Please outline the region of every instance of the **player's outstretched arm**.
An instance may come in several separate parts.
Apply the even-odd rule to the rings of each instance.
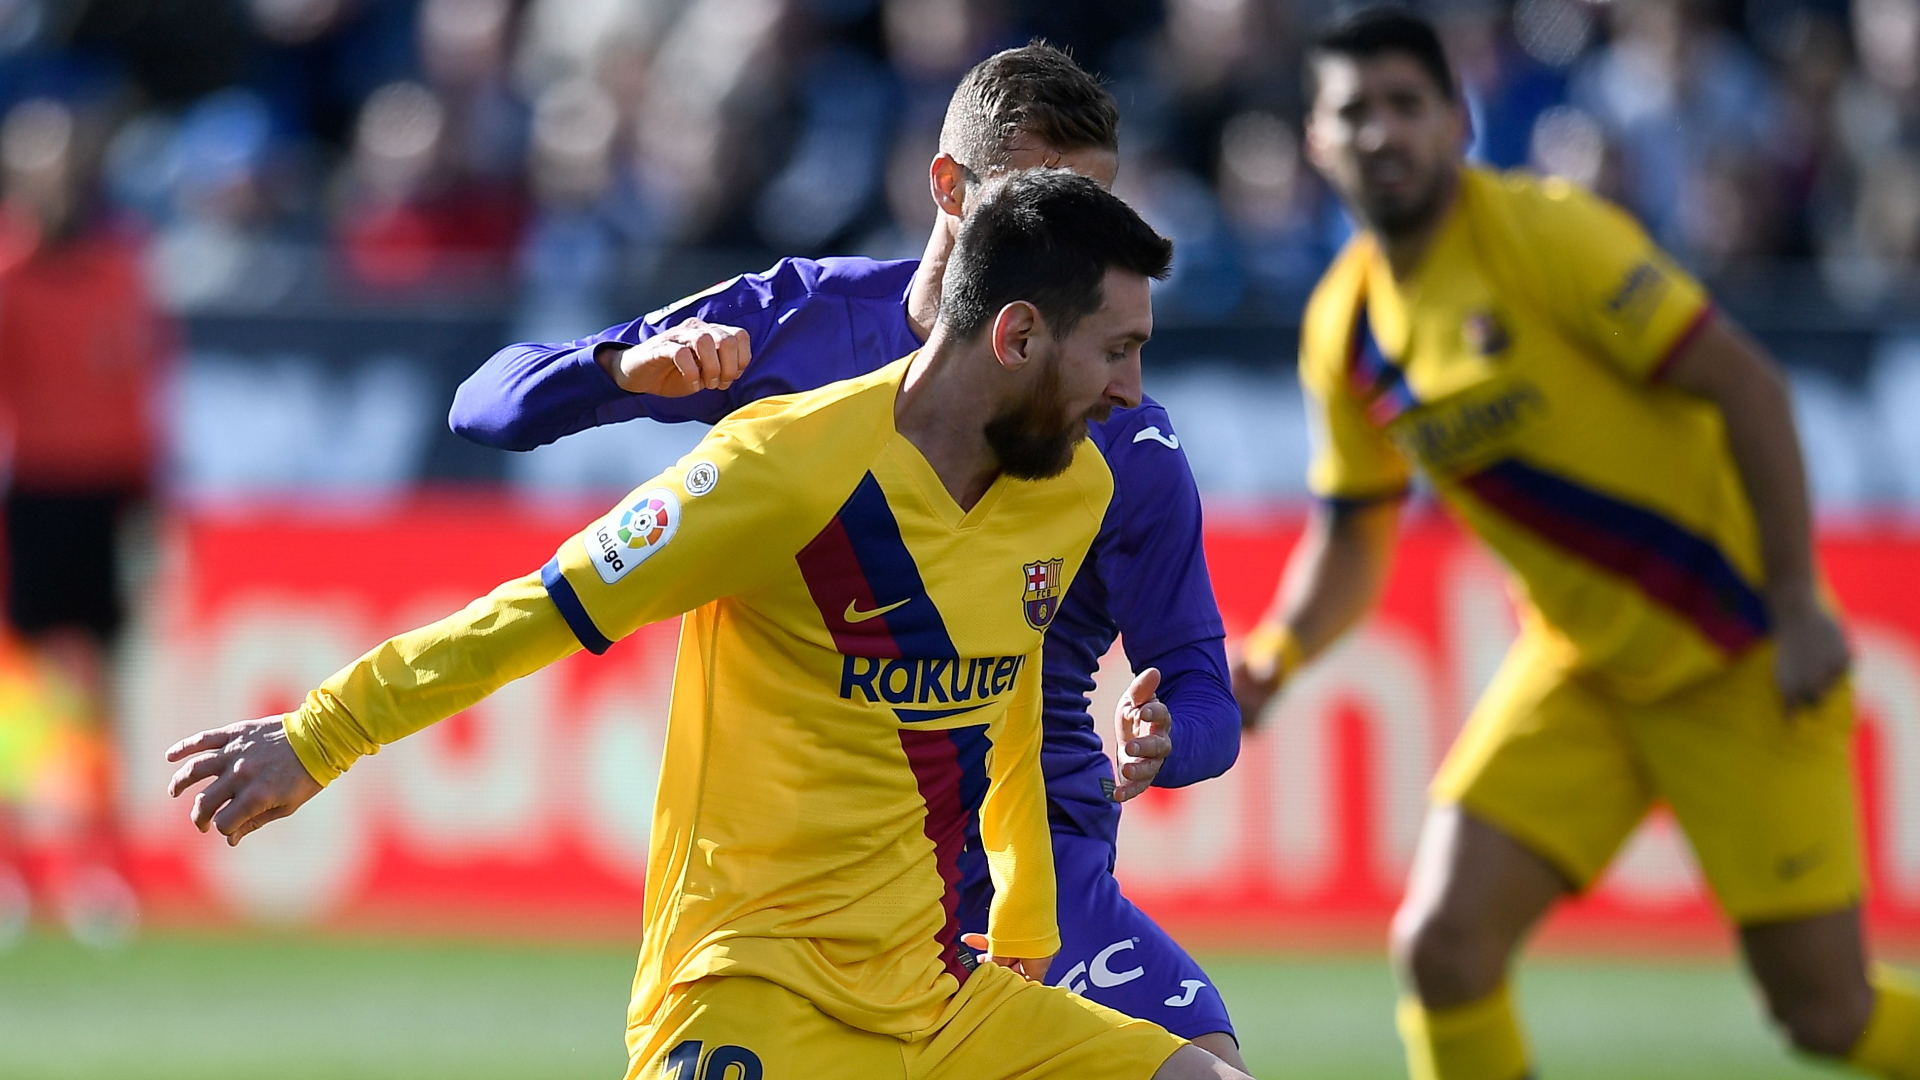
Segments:
[[[251,808],[289,813],[312,794],[284,767],[280,747],[289,748],[310,779],[324,787],[361,757],[479,702],[501,687],[584,648],[600,652],[640,627],[754,587],[789,561],[830,519],[843,498],[836,476],[818,466],[822,446],[842,447],[850,437],[840,411],[819,408],[796,416],[740,414],[716,427],[688,457],[628,495],[613,510],[568,540],[540,572],[505,583],[453,615],[385,642],[327,680],[279,728],[250,726],[240,744],[224,732],[201,733],[175,749],[186,763],[172,786],[176,796],[204,780],[212,793],[196,799],[196,825],[207,821],[234,840],[259,825]],[[277,763],[269,778],[256,771],[264,753]],[[863,436],[876,441],[892,429],[866,424]]]
[[[499,349],[456,389],[447,422],[454,434],[495,450],[527,451],[598,424],[646,415],[641,400],[621,390],[596,360],[600,342],[621,328],[593,338],[563,343],[516,343]]]
[[[795,292],[784,262],[760,274],[742,275],[637,319],[572,342],[509,345],[496,353],[458,387],[449,415],[449,427],[460,436],[497,449],[528,450],[585,429],[645,417],[664,422],[697,421],[714,424],[748,401],[799,387],[820,385],[849,373],[828,374],[817,381],[775,379],[747,394],[732,386],[751,362],[753,345],[767,343],[777,319],[796,310],[790,302],[782,310],[779,298]],[[658,346],[646,347],[654,338],[666,338]]]
[[[193,799],[189,817],[202,832],[214,827],[233,844],[265,824],[292,813],[363,756],[478,703],[500,687],[578,650],[581,646],[536,575],[506,583],[449,617],[388,640],[327,680],[295,712],[200,732],[169,749],[168,760],[182,763],[168,787],[175,798],[204,781],[208,783]]]
[[[592,338],[553,344],[518,343],[499,350],[456,390],[448,425],[458,435],[497,449],[528,450],[589,427],[650,414],[640,394],[662,399],[683,398],[703,390],[726,391],[743,374],[751,359],[751,336],[746,329],[689,316],[666,328],[643,323],[622,325]],[[699,419],[715,423],[729,408],[717,400],[704,407],[688,407],[682,415],[660,415],[665,420]]]
[[[1820,600],[1804,466],[1786,381],[1760,347],[1722,315],[1716,315],[1669,363],[1663,375],[1667,385],[1712,401],[1722,412],[1728,443],[1756,518],[1766,579],[1765,592],[1777,647],[1776,676],[1784,701],[1796,709],[1813,703],[1847,671],[1852,658],[1839,624]]]
[[[1304,534],[1289,559],[1271,612],[1247,639],[1233,665],[1234,690],[1247,729],[1258,725],[1262,712],[1289,676],[1359,622],[1377,601],[1387,579],[1398,528],[1401,500],[1393,498],[1368,502],[1324,504],[1315,511]]]

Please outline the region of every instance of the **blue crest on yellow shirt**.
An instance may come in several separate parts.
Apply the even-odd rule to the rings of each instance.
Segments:
[[[1023,607],[1026,620],[1034,629],[1044,631],[1051,623],[1060,608],[1064,560],[1057,558],[1029,563],[1023,567],[1025,586],[1023,597]]]

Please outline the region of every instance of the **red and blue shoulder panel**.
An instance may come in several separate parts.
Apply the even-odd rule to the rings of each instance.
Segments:
[[[1600,492],[1585,485],[1514,459],[1504,459],[1458,480],[1481,501],[1567,553],[1628,580],[1650,600],[1688,621],[1723,653],[1736,656],[1768,636],[1771,622],[1764,600],[1712,541],[1649,509]]]

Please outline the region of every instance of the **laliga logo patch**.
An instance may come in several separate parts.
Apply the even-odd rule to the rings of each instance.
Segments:
[[[1026,564],[1023,568],[1025,587],[1023,598],[1023,610],[1027,622],[1033,629],[1044,631],[1055,617],[1059,608],[1062,591],[1063,566],[1064,560],[1055,558]]]
[[[677,496],[670,489],[656,488],[641,493],[626,507],[605,517],[584,539],[597,571],[606,584],[614,584],[670,541],[677,530],[682,511]]]

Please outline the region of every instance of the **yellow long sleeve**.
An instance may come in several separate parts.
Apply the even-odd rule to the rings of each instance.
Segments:
[[[536,574],[507,582],[453,615],[388,640],[323,682],[285,722],[289,742],[304,766],[323,785],[330,783],[361,757],[476,704],[506,684],[559,660],[581,648]]]
[[[981,838],[995,891],[989,913],[988,932],[990,951],[996,956],[1031,958],[1051,956],[1061,948],[1057,922],[1056,882],[1041,760],[1042,700],[1040,691],[1041,653],[1035,650],[1021,666],[1020,685],[999,730],[988,762],[989,786],[980,811]]]

